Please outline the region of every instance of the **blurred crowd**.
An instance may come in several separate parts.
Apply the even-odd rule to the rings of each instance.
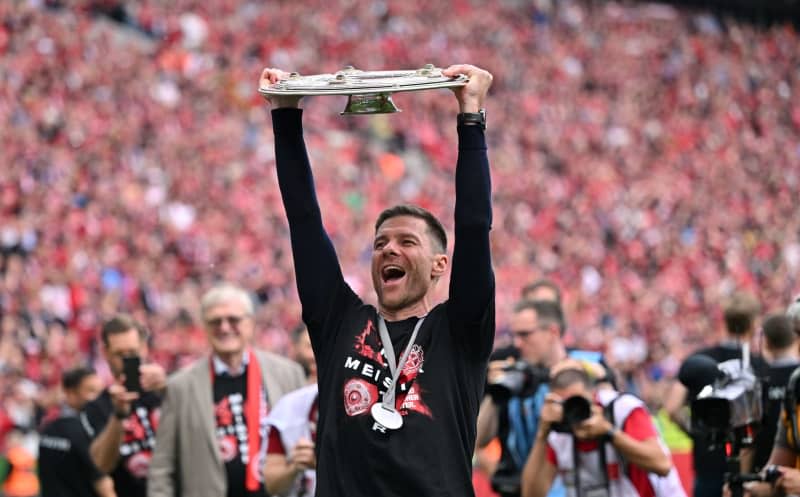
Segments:
[[[54,402],[61,370],[97,357],[98,323],[117,310],[133,313],[153,330],[155,359],[172,371],[204,351],[205,338],[198,322],[198,296],[220,278],[242,284],[258,297],[259,345],[281,353],[289,346],[289,332],[300,320],[287,228],[276,182],[269,111],[255,87],[262,67],[278,67],[306,74],[333,72],[349,64],[369,71],[474,62],[496,76],[487,112],[494,195],[493,253],[497,283],[498,344],[507,339],[506,319],[523,286],[540,277],[552,278],[563,288],[569,344],[605,352],[610,362],[628,376],[629,387],[647,394],[660,379],[671,376],[688,351],[719,338],[722,298],[737,289],[755,292],[765,310],[783,309],[797,290],[800,267],[800,217],[796,216],[800,183],[800,36],[788,25],[765,29],[654,3],[624,6],[611,2],[523,0],[445,2],[352,0],[322,1],[162,0],[75,2],[13,0],[0,3],[0,435],[12,428],[31,429]],[[344,97],[314,97],[305,102],[307,137],[324,218],[349,281],[357,293],[368,294],[371,283],[367,272],[374,218],[383,207],[404,201],[421,205],[450,221],[456,136],[453,100],[439,90],[394,95],[401,114],[341,118]]]

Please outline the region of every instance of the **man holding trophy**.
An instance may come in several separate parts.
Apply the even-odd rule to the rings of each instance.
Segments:
[[[470,65],[454,65],[440,72],[446,78],[460,78],[466,82],[453,89],[460,108],[457,120],[459,150],[455,176],[455,238],[448,301],[433,302],[436,285],[449,266],[445,228],[430,212],[412,205],[399,205],[383,211],[376,222],[370,273],[378,300],[377,308],[362,301],[345,282],[333,245],[324,229],[303,136],[300,95],[267,94],[272,110],[278,179],[289,224],[299,297],[317,361],[319,388],[319,416],[317,436],[317,496],[322,497],[472,495],[471,460],[474,448],[476,418],[483,391],[486,368],[494,337],[494,279],[490,256],[491,194],[489,167],[484,134],[485,124],[484,102],[493,78],[489,72]],[[294,76],[276,69],[265,69],[261,78],[261,87],[275,85]]]

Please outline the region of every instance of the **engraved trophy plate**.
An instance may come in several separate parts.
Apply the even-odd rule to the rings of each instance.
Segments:
[[[453,78],[442,75],[441,69],[427,63],[423,68],[415,70],[371,71],[364,71],[349,67],[335,73],[304,76],[292,72],[288,78],[271,85],[259,88],[259,92],[265,95],[293,95],[297,96],[326,95],[350,95],[344,114],[370,114],[400,112],[391,99],[392,93],[464,86],[469,80],[464,74]]]

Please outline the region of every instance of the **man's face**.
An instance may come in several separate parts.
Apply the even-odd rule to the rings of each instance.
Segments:
[[[525,309],[512,315],[510,322],[510,328],[514,345],[519,351],[521,359],[531,364],[540,365],[546,365],[547,361],[552,354],[554,342],[559,339],[557,327],[553,325],[546,325],[539,323],[535,309]]]
[[[85,376],[78,387],[73,390],[69,390],[65,392],[66,403],[74,409],[78,410],[82,409],[84,405],[93,400],[99,395],[103,387],[102,382],[99,376],[95,374]]]
[[[214,352],[219,356],[241,354],[250,342],[254,332],[254,324],[253,319],[244,304],[236,299],[223,301],[207,309],[204,316],[205,327],[209,341]]]
[[[113,375],[119,378],[123,373],[123,358],[139,356],[144,363],[147,355],[147,346],[145,342],[141,337],[139,332],[136,328],[132,328],[124,332],[108,335],[108,342],[104,348],[105,357],[108,362]]]
[[[447,264],[447,256],[435,248],[424,220],[413,216],[398,216],[387,219],[378,229],[374,241],[371,269],[373,284],[381,306],[386,310],[395,311],[407,308],[421,301],[432,286],[435,278],[444,274]]]

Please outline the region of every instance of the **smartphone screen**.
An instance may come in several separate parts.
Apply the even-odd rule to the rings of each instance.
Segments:
[[[140,368],[141,362],[140,357],[136,356],[131,357],[123,357],[123,371],[125,378],[125,383],[124,385],[127,391],[132,392],[141,392],[140,377],[139,366]]]

